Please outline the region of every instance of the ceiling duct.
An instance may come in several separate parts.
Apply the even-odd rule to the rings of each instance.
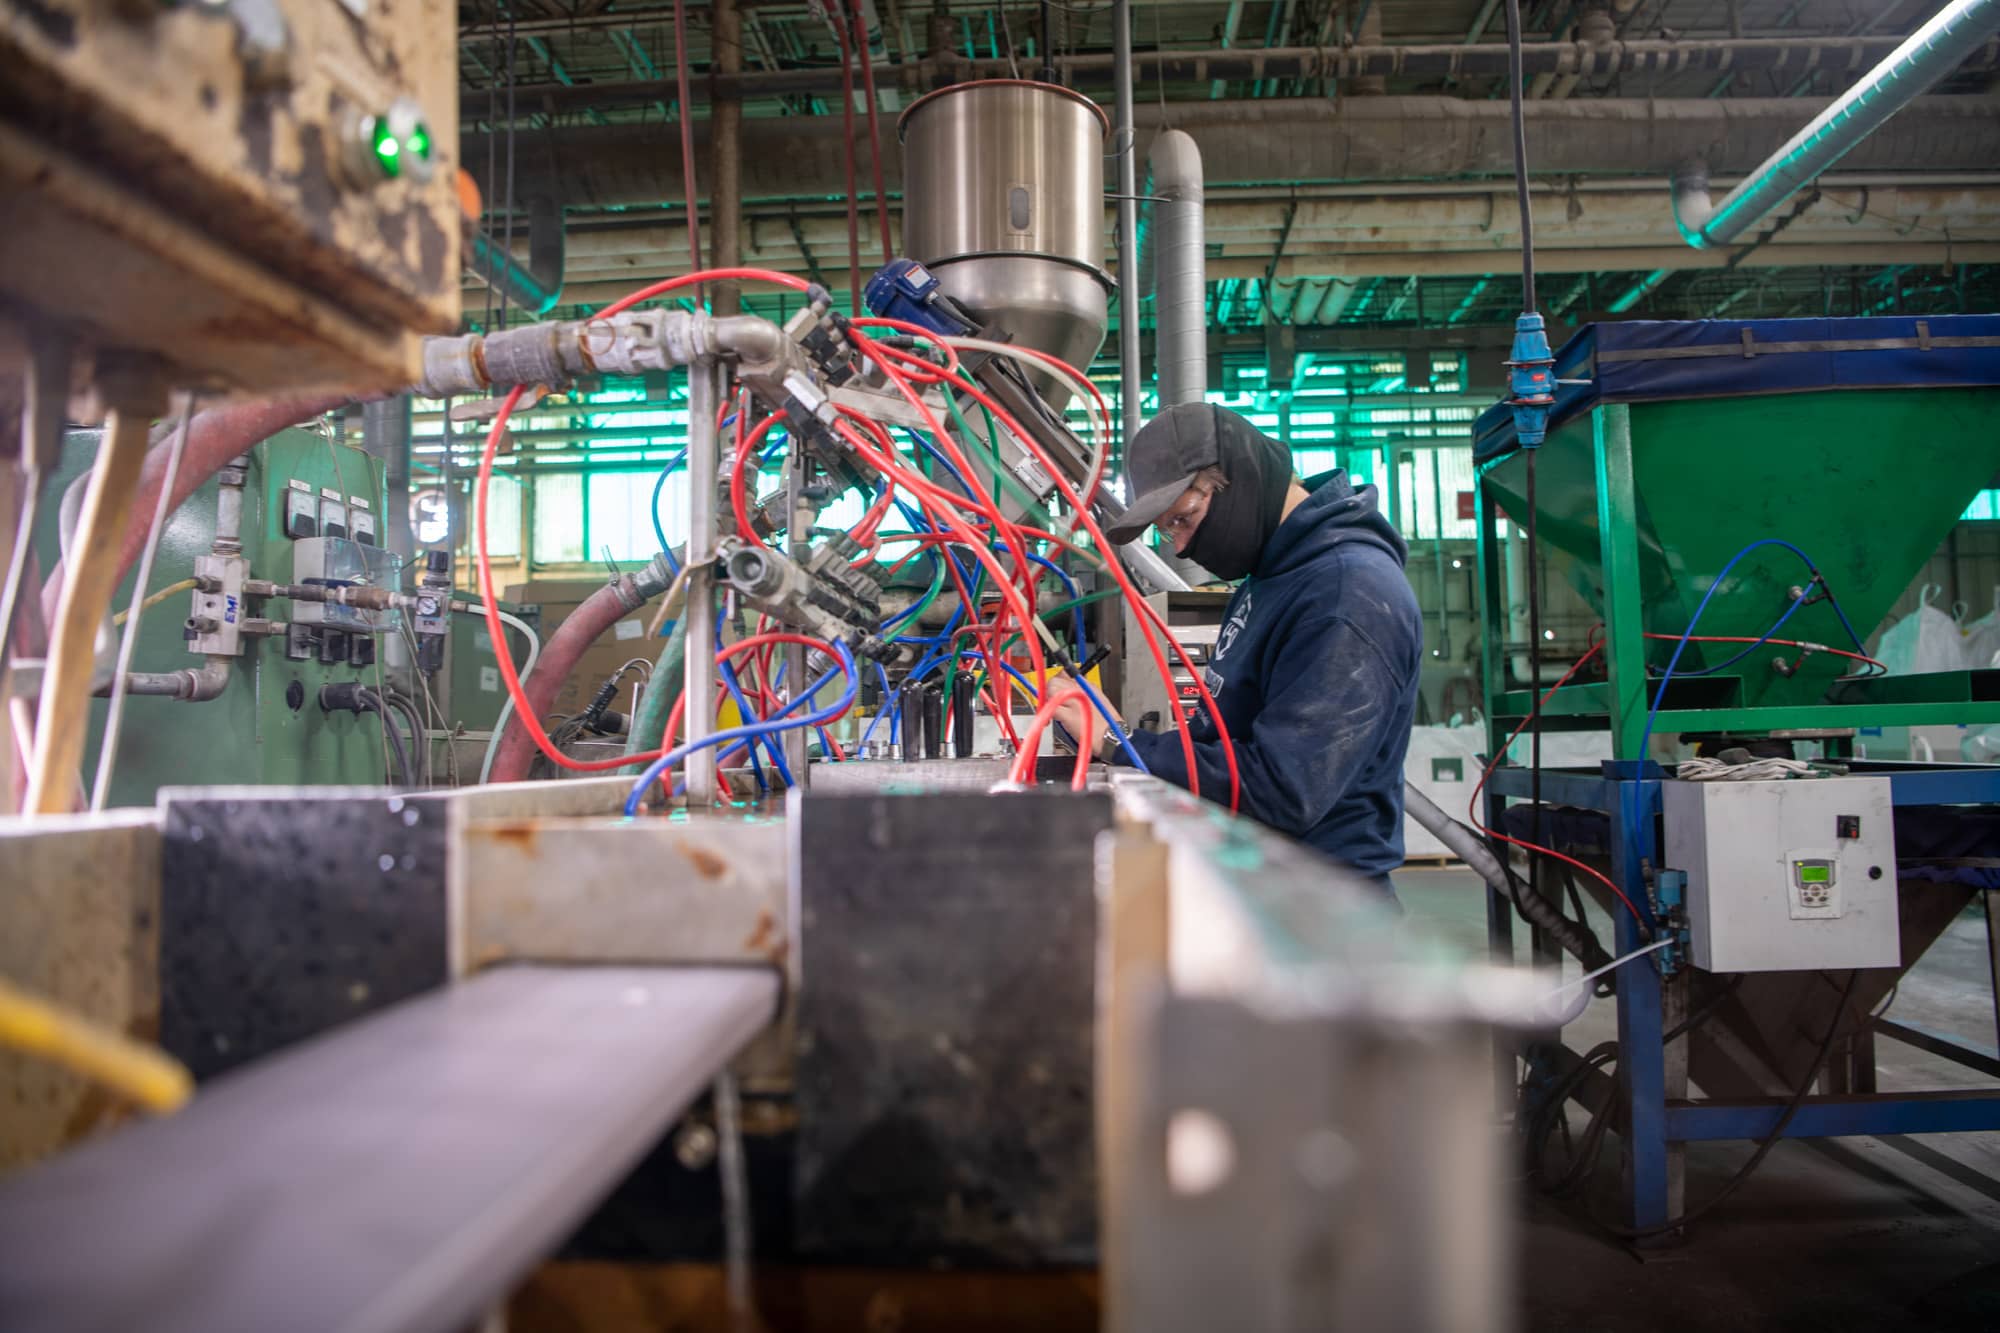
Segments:
[[[1200,150],[1191,136],[1179,130],[1166,130],[1156,137],[1149,152],[1150,181],[1145,236],[1155,303],[1158,400],[1160,409],[1201,400],[1207,386],[1207,351],[1203,165]]]

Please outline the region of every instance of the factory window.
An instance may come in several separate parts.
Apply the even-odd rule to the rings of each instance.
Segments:
[[[1980,492],[1962,515],[1962,521],[2000,520],[2000,489],[1987,489]]]
[[[648,510],[657,476],[654,472],[598,472],[588,476],[584,559],[607,558],[614,561],[646,561],[658,552],[658,543]],[[679,490],[680,505],[670,504],[667,494],[662,495],[662,523],[670,541],[684,540],[686,523],[685,506],[685,472],[678,471],[668,480],[667,491]],[[668,527],[666,516],[669,509],[677,509],[677,523]]]
[[[521,552],[522,520],[522,485],[518,478],[496,475],[491,480],[488,493],[488,553],[494,559],[517,559]],[[472,517],[468,496],[467,520]]]
[[[565,473],[534,478],[532,539],[531,560],[536,565],[575,563],[585,559],[584,478],[579,474]]]
[[[1419,540],[1473,538],[1478,534],[1476,520],[1458,518],[1457,493],[1473,489],[1473,471],[1470,446],[1442,446],[1397,451],[1397,527],[1406,538]]]

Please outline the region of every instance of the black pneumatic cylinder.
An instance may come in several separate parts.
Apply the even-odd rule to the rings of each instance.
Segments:
[[[975,718],[974,709],[975,685],[971,675],[961,674],[954,679],[951,704],[953,752],[957,758],[970,758],[974,752]]]
[[[924,754],[924,690],[913,683],[904,686],[901,707],[900,737],[901,753],[906,760],[921,758]]]
[[[923,753],[926,759],[942,758],[943,748],[943,716],[944,712],[943,693],[940,687],[932,685],[924,687],[922,700],[924,725]]]

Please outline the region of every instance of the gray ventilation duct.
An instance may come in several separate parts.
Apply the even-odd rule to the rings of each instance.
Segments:
[[[1201,400],[1207,386],[1206,294],[1202,156],[1194,138],[1179,130],[1165,130],[1155,138],[1149,154],[1150,180],[1147,223],[1142,230],[1142,267],[1149,258],[1155,308],[1157,380],[1160,409]]]
[[[563,209],[552,195],[538,194],[527,199],[529,263],[524,269],[502,245],[495,242],[483,228],[475,234],[466,267],[528,314],[537,317],[548,314],[560,302],[563,286],[565,250]]]

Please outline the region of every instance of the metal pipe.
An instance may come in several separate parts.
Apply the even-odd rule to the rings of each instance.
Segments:
[[[1852,87],[1828,106],[1719,203],[1711,204],[1707,192],[1691,179],[1685,189],[1677,182],[1673,195],[1674,218],[1686,242],[1697,249],[1727,244],[1847,154],[1891,116],[1971,57],[2000,27],[2000,0],[1954,0],[1898,46]]]
[[[408,560],[414,555],[414,539],[408,519],[412,410],[411,396],[406,394],[362,404],[362,449],[384,463],[384,512],[379,518],[382,544],[391,552]]]
[[[1505,42],[1160,50],[1134,53],[1128,64],[1135,80],[1173,82],[1354,79],[1367,77],[1500,78],[1508,73]],[[1861,70],[1897,46],[1895,36],[1828,37],[1799,34],[1783,37],[1530,43],[1523,47],[1524,73],[1606,78],[1617,74],[1779,70],[1788,74],[1812,69]],[[672,78],[566,85],[559,82],[520,86],[519,97],[531,105],[556,111],[648,104],[672,95]],[[837,93],[841,86],[839,65],[715,74],[709,80],[711,99],[776,97],[805,93]],[[967,60],[955,55],[950,60],[928,59],[894,67],[907,89],[929,88],[948,67],[956,82],[1014,78],[1014,70],[1007,58]],[[1072,89],[1113,85],[1119,64],[1111,52],[1056,56],[1054,81]],[[2000,66],[2000,51],[1964,50],[1958,57],[1975,70]]]
[[[687,745],[696,745],[713,732],[713,705],[716,676],[714,645],[716,618],[713,576],[717,536],[718,433],[716,424],[719,396],[716,362],[704,359],[690,366],[688,397],[689,426],[690,526],[686,559],[687,605],[685,614],[688,646],[685,659]],[[714,748],[703,746],[690,751],[684,766],[688,804],[691,809],[713,803],[716,793],[716,770]]]
[[[466,267],[532,316],[543,316],[561,302],[564,270],[564,228],[562,208],[554,197],[542,193],[527,199],[529,261],[524,268],[504,245],[494,242],[483,229],[475,232]]]
[[[208,655],[202,666],[162,673],[130,672],[124,678],[124,692],[129,695],[160,696],[188,702],[205,702],[218,698],[226,687],[235,659],[226,655]],[[108,686],[102,693],[111,693]]]
[[[1511,175],[1508,103],[1437,96],[1389,96],[1336,102],[1320,97],[1173,104],[1171,125],[1192,134],[1203,149],[1206,190],[1246,184],[1282,195],[1290,188],[1375,181],[1437,180],[1468,175]],[[1761,162],[1825,102],[1819,99],[1739,98],[1590,98],[1533,105],[1527,109],[1539,176],[1664,174],[1691,155],[1706,155],[1716,175],[1743,171]],[[535,153],[516,170],[530,190],[548,190],[601,207],[635,205],[651,208],[681,192],[678,156],[660,153],[652,126],[615,124],[552,129],[549,161]],[[1989,169],[2000,155],[2000,99],[1972,95],[1919,98],[1844,163],[1851,172],[1926,172]],[[743,124],[743,191],[746,202],[798,200],[804,212],[842,194],[844,148],[837,117],[750,117]],[[1138,104],[1133,115],[1140,136],[1165,126],[1167,116],[1158,105]],[[904,184],[903,162],[891,153],[885,183],[893,193]],[[465,152],[484,151],[481,137],[470,135]]]
[[[712,106],[713,146],[711,207],[713,235],[710,258],[716,268],[731,268],[740,265],[742,206],[741,175],[742,102],[738,98],[716,97]],[[740,72],[743,67],[743,23],[739,0],[715,0],[712,21],[712,45],[717,73],[726,75]],[[717,316],[728,317],[741,313],[741,288],[736,282],[723,282],[710,289],[711,308]]]
[[[1201,152],[1192,137],[1179,130],[1166,130],[1156,137],[1149,153],[1153,192],[1160,200],[1153,205],[1157,243],[1154,247],[1157,386],[1160,409],[1201,400],[1207,383],[1205,246],[1202,215],[1203,185]]]
[[[1136,270],[1138,248],[1136,135],[1132,67],[1131,0],[1113,0],[1113,36],[1115,71],[1114,151],[1118,162],[1117,234],[1120,402],[1124,439],[1128,442],[1141,423],[1139,292]]]

